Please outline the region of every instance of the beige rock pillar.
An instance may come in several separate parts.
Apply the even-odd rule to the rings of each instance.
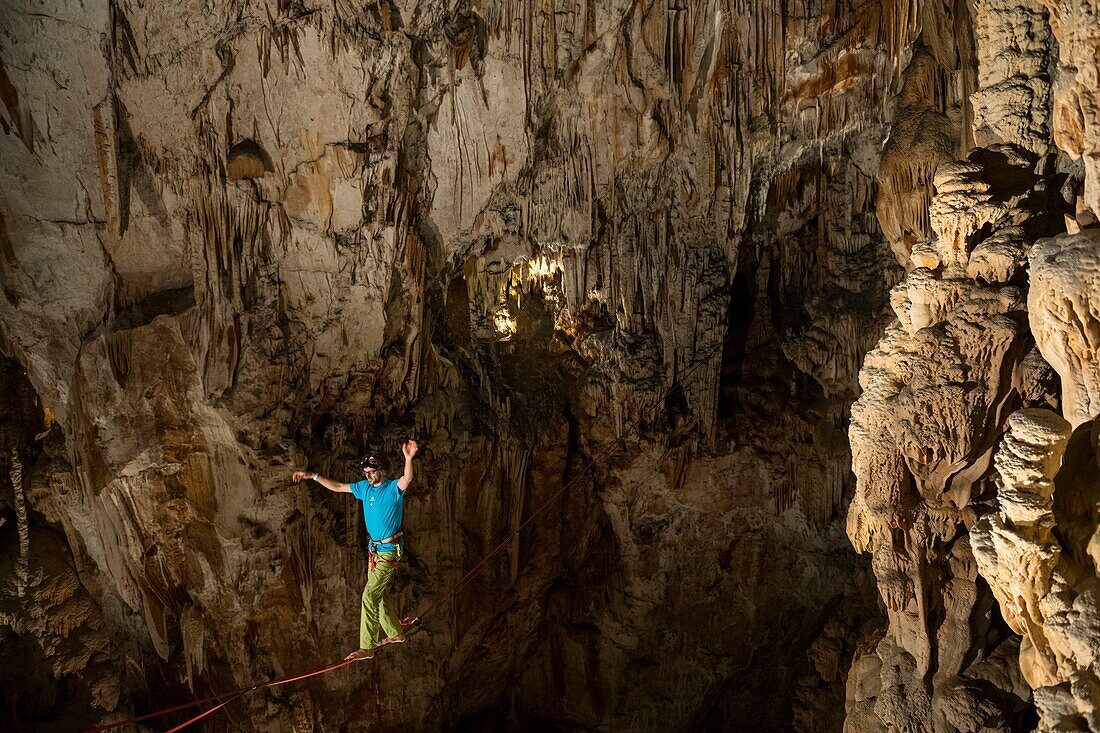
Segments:
[[[1028,309],[1032,330],[1042,355],[1057,370],[1062,382],[1062,413],[1075,427],[1100,413],[1100,364],[1097,359],[1097,351],[1100,346],[1100,228],[1037,241],[1030,254],[1030,290],[1028,296]]]
[[[1100,730],[1100,655],[1100,576],[1097,565],[1100,483],[1097,477],[1097,424],[1094,420],[1070,434],[1070,423],[1046,410],[1023,410],[1010,417],[1009,429],[994,461],[1001,479],[997,511],[980,519],[971,532],[977,565],[999,601],[1004,618],[1022,637],[1019,659],[1020,670],[1034,691],[1034,701],[1040,715],[1039,733]]]
[[[1057,682],[1055,653],[1043,630],[1044,614],[1039,601],[1051,591],[1055,568],[1062,551],[1053,534],[1053,479],[1058,470],[1071,431],[1070,424],[1052,411],[1043,409],[1025,409],[1010,415],[1006,433],[993,462],[1002,482],[997,499],[999,510],[980,519],[971,531],[973,552],[980,572],[989,584],[1000,604],[1003,616],[1012,629],[1022,636],[1020,666],[1026,680],[1034,689]]]
[[[975,36],[980,39],[977,56],[979,89],[969,98],[973,107],[975,140],[980,147],[1005,142],[1017,144],[1037,154],[1042,154],[1050,146],[1050,84],[1047,72],[1049,60],[1050,33],[1047,10],[1039,0],[979,0],[972,4]]]
[[[1100,214],[1100,73],[1100,55],[1095,51],[1100,43],[1100,4],[1093,0],[1043,0],[1049,11],[1050,27],[1058,43],[1058,67],[1052,92],[1053,112],[1052,125],[1055,144],[1072,157],[1082,161],[1085,175],[1083,196],[1079,203],[1081,209],[1089,209],[1093,215]]]

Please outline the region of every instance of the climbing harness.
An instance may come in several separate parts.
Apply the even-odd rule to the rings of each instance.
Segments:
[[[554,503],[593,466],[614,451],[625,447],[625,442],[621,439],[608,445],[595,455],[567,482],[541,505],[455,583],[444,592],[420,615],[402,618],[400,622],[407,636],[420,629],[425,619],[441,607],[479,574],[482,568],[493,558],[509,546],[513,539]],[[159,717],[188,708],[214,702],[219,703],[165,733],[177,733],[238,699],[259,689],[274,687],[320,675],[348,666],[358,660],[346,660],[302,675],[263,682],[225,694],[212,696],[159,711],[105,725],[82,733],[100,733],[134,723]],[[683,383],[686,377],[708,362],[702,361],[680,377],[672,387],[655,402],[662,405]],[[399,539],[403,533],[397,533],[391,537],[373,544],[387,544]],[[374,552],[370,552],[372,571],[375,567]],[[380,559],[396,566],[396,560]],[[401,543],[397,542],[399,560]],[[634,427],[642,425],[640,421]]]
[[[396,568],[403,555],[403,542],[400,540],[405,532],[399,532],[390,537],[382,540],[376,541],[368,537],[368,549],[370,572],[375,572],[378,560],[384,563],[392,568]],[[396,557],[392,559],[381,557],[379,550],[379,546],[388,544],[394,544],[396,548]]]

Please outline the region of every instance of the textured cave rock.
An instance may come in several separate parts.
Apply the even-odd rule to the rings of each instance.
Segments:
[[[867,358],[860,376],[863,392],[853,406],[850,432],[857,491],[849,510],[848,533],[857,549],[872,554],[872,563],[889,621],[883,636],[860,651],[849,679],[849,730],[999,730],[1024,726],[1029,716],[1028,691],[1015,664],[1018,642],[997,619],[992,596],[978,573],[968,533],[983,495],[989,492],[991,455],[1010,413],[1019,406],[1051,400],[1053,373],[1038,355],[1028,324],[1026,282],[1017,277],[1032,241],[1057,227],[1062,175],[1050,170],[1050,162],[1014,146],[997,145],[973,150],[967,160],[939,166],[929,215],[935,239],[913,247],[911,272],[892,294],[897,320]]]
[[[1100,344],[1100,323],[1097,299],[1100,295],[1100,230],[1090,229],[1043,240],[1030,253],[1029,273],[1032,285],[1028,297],[1030,319],[1037,343],[1044,357],[1058,372],[1061,383],[1063,412],[1068,420],[1076,426],[1100,414],[1100,373],[1097,361],[1097,348]]]
[[[998,491],[998,511],[985,516],[972,528],[977,564],[998,599],[1006,621],[1022,638],[1019,661],[1023,676],[1035,691],[1041,718],[1040,730],[1067,730],[1065,708],[1070,708],[1057,686],[1069,687],[1070,676],[1078,676],[1082,660],[1074,659],[1074,644],[1052,637],[1059,612],[1064,617],[1068,609],[1058,607],[1060,601],[1046,600],[1049,595],[1064,598],[1067,582],[1058,568],[1061,551],[1054,537],[1053,480],[1070,434],[1070,424],[1049,410],[1030,409],[1013,413],[995,461],[1001,484]],[[1084,668],[1093,650],[1085,649]],[[1078,632],[1086,632],[1088,625],[1078,625]],[[1088,728],[1095,727],[1095,719],[1089,721]],[[1089,710],[1079,710],[1080,715],[1089,715]],[[1053,632],[1043,629],[1048,622]]]
[[[997,453],[996,464],[1000,479],[996,510],[974,527],[978,564],[1001,604],[1006,620],[1022,638],[1019,666],[1032,689],[1040,717],[1039,732],[1093,730],[1100,726],[1096,653],[1100,616],[1097,604],[1098,577],[1097,552],[1097,427],[1093,419],[1072,430],[1070,422],[1046,410],[1023,410],[1010,417],[1010,429]]]
[[[50,528],[52,495],[64,479],[56,460],[57,441],[51,438],[43,444],[38,441],[48,427],[41,407],[20,365],[5,358],[0,364],[4,410],[0,415],[0,579],[0,636],[6,662],[0,675],[0,719],[7,730],[56,724],[59,729],[87,728],[97,720],[96,710],[116,708],[125,692],[118,656],[112,648],[108,625],[88,586],[95,583],[95,574],[76,567],[65,534]]]
[[[1096,7],[1089,2],[628,2],[234,0],[223,3],[19,0],[0,9],[0,350],[6,355],[0,510],[0,633],[34,673],[0,680],[13,724],[88,725],[326,664],[350,650],[366,563],[360,514],[350,499],[287,481],[294,467],[347,479],[366,448],[392,455],[409,435],[424,445],[406,518],[409,555],[392,592],[403,614],[424,609],[564,484],[572,487],[403,646],[344,672],[246,698],[210,720],[209,729],[425,729],[985,731],[1092,728],[1093,663],[1081,652],[1096,614],[1012,572],[1020,557],[1083,588],[1093,582],[1090,429],[1096,398],[1095,227],[1098,205]],[[1031,408],[1058,409],[1077,430],[1054,484],[1059,426]],[[27,695],[52,680],[57,696]]]
[[[211,728],[412,729],[543,724],[567,728],[840,728],[850,657],[879,614],[865,561],[850,551],[840,517],[853,488],[845,430],[861,358],[880,335],[898,270],[874,214],[878,157],[890,113],[888,84],[901,67],[895,16],[818,3],[787,10],[780,4],[239,2],[218,4],[98,2],[4,6],[0,338],[56,424],[37,445],[55,492],[36,510],[53,546],[68,546],[77,575],[111,633],[100,654],[115,684],[83,712],[103,721],[324,664],[349,651],[365,564],[360,517],[346,498],[287,482],[295,466],[349,478],[353,459],[369,445],[391,454],[408,434],[425,445],[407,518],[410,558],[393,591],[402,613],[424,608],[568,480],[569,495],[523,533],[409,643],[379,664],[250,697],[210,721]],[[397,695],[379,692],[391,678],[403,680]]]
[[[1050,28],[1058,44],[1056,77],[1052,92],[1052,127],[1053,139],[1058,148],[1080,163],[1084,172],[1081,194],[1076,203],[1076,218],[1084,224],[1095,223],[1100,213],[1100,158],[1097,153],[1096,142],[1100,129],[1100,65],[1094,50],[1100,30],[1097,4],[1088,0],[1072,0],[1068,2],[1044,2],[1049,10]]]
[[[1058,135],[1049,102],[1066,75],[1051,71],[1058,25],[1038,3],[975,3],[969,32],[960,24],[922,27],[929,50],[915,57],[898,102],[898,117],[879,173],[878,218],[909,275],[891,294],[897,320],[867,358],[860,376],[863,392],[853,406],[850,433],[857,490],[849,511],[848,531],[856,548],[869,553],[888,617],[886,628],[868,638],[857,653],[848,682],[846,731],[1030,730],[1036,723],[1031,701],[1033,645],[1013,592],[1025,550],[991,552],[987,515],[973,539],[968,530],[989,510],[996,483],[990,460],[1013,410],[1031,405],[1062,407],[1075,423],[1087,418],[1091,374],[1089,280],[1089,234],[1052,236],[1088,225],[1080,182],[1090,174],[1050,145]],[[958,111],[929,93],[929,68],[953,42],[958,66],[947,68],[948,88],[973,85]],[[963,148],[977,144],[961,160],[949,161],[952,125]],[[920,187],[931,178],[934,193]],[[1087,616],[1072,624],[1088,628]]]

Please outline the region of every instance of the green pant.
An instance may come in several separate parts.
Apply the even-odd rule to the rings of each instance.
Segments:
[[[368,580],[362,595],[360,634],[360,648],[368,649],[374,647],[378,641],[379,624],[388,636],[395,636],[402,632],[396,613],[385,604],[384,593],[392,578],[398,555],[396,551],[378,553],[375,556],[375,567],[368,572]]]

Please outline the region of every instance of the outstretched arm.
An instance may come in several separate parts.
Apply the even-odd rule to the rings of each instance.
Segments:
[[[311,479],[330,491],[344,493],[351,493],[350,484],[333,481],[321,476],[317,472],[295,471],[292,475],[292,482],[298,483],[305,479]]]
[[[403,492],[408,489],[412,482],[414,474],[413,463],[413,459],[418,451],[417,441],[409,439],[402,447],[402,451],[405,457],[404,472],[397,482],[399,490]]]

